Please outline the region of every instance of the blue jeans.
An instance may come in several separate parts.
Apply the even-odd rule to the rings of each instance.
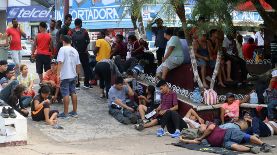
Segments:
[[[254,117],[252,120],[252,126],[247,129],[246,132],[248,134],[253,135],[251,134],[256,134],[260,136],[261,137],[267,137],[271,135],[271,132],[267,125],[260,119],[258,117]]]
[[[277,99],[274,98],[270,98],[267,106],[268,114],[269,119],[276,119],[277,118],[276,111],[277,103]]]
[[[15,80],[13,81],[6,86],[6,87],[1,90],[0,95],[0,99],[1,99],[7,103],[11,94],[14,89],[19,83],[17,80]]]
[[[21,97],[22,106],[24,106],[21,108],[25,108],[29,107],[32,100],[32,97],[30,96],[25,96]]]
[[[133,124],[137,123],[137,117],[134,112],[132,112],[126,109],[123,109],[123,112],[122,110],[110,107],[109,108],[109,114],[114,117],[117,121],[123,124],[126,124],[127,125],[132,123]]]

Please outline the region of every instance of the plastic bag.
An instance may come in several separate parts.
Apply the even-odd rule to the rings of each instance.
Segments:
[[[250,99],[249,103],[252,104],[258,104],[258,97],[256,92],[252,92],[250,95]]]
[[[212,89],[207,89],[209,90],[205,90],[204,93],[204,104],[211,105],[217,104],[217,93]]]

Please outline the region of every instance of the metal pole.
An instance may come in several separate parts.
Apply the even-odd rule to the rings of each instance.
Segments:
[[[69,0],[64,0],[64,18],[68,13],[69,15]]]

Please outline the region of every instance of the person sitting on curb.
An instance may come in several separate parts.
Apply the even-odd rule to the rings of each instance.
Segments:
[[[24,85],[20,84],[16,86],[11,95],[9,98],[8,103],[11,107],[21,114],[25,117],[28,117],[29,113],[25,106],[24,107],[24,103],[29,102],[30,102],[32,101],[28,98],[24,98],[24,93],[26,89],[26,87]]]
[[[184,57],[183,48],[179,38],[176,36],[174,36],[174,30],[171,28],[167,28],[164,33],[164,37],[168,40],[165,53],[163,58],[162,59],[162,64],[157,68],[156,72],[156,76],[158,79],[162,79],[165,80],[167,75],[169,71],[179,66],[183,63],[184,59]]]
[[[269,86],[267,90],[265,91],[267,92],[268,104],[267,108],[269,120],[275,121],[276,123],[277,119],[276,109],[277,105],[277,70],[273,70],[271,74],[272,74],[272,78],[271,78]]]
[[[38,92],[39,94],[34,97],[33,102],[31,106],[31,111],[32,111],[31,115],[33,120],[36,121],[40,121],[45,120],[48,125],[52,125],[53,126],[57,124],[57,117],[59,112],[56,110],[50,110],[50,105],[51,101],[48,99],[51,92],[51,90],[49,86],[42,86]]]
[[[7,66],[7,61],[5,60],[1,60],[3,61],[0,61],[0,94],[0,99],[6,102],[7,103],[10,96],[13,90],[19,83],[16,79],[15,75],[15,71],[13,67],[11,66]]]
[[[131,88],[127,82],[121,77],[117,77],[115,81],[115,83],[110,89],[108,94],[109,100],[109,106],[108,104],[109,110],[109,114],[115,118],[118,121],[123,124],[133,124],[137,123],[137,117],[135,113],[135,109],[132,107],[132,103],[127,103],[127,99],[126,96],[132,97],[134,94],[133,90]]]
[[[159,106],[155,109],[155,113],[157,113],[153,117],[150,122],[147,123],[140,122],[141,125],[142,126],[143,126],[141,130],[145,128],[147,128],[160,124],[162,124],[163,121],[167,121],[164,119],[168,119],[168,118],[170,114],[165,114],[168,113],[171,111],[176,111],[178,110],[178,106],[177,95],[175,92],[171,91],[165,80],[160,80],[156,86],[160,88],[161,96],[161,102]],[[161,136],[165,134],[165,132],[163,128],[159,128],[157,131],[157,135],[161,135]]]
[[[52,59],[51,64],[51,69],[50,69],[44,73],[43,78],[42,84],[50,86],[51,90],[52,99],[52,103],[56,103],[54,102],[58,101],[58,103],[62,103],[62,98],[60,90],[60,77],[57,73],[58,61],[56,59]]]
[[[227,93],[226,96],[226,103],[222,104],[221,108],[220,113],[221,124],[223,124],[227,122],[232,122],[238,119],[239,117],[239,110],[240,104],[245,103],[250,99],[250,96],[248,95],[242,100],[236,100],[234,94],[230,93]]]
[[[270,145],[265,143],[255,136],[252,136],[243,132],[238,129],[233,128],[229,129],[223,129],[219,127],[212,123],[207,124],[209,125],[203,124],[202,123],[199,132],[203,135],[198,138],[191,140],[185,139],[181,137],[180,140],[181,142],[191,144],[200,144],[203,139],[206,139],[211,146],[214,147],[222,147],[236,151],[243,152],[251,152],[256,154],[260,152],[261,151],[265,152],[269,152],[272,148]],[[261,146],[261,148],[257,146],[251,147],[251,148],[240,144],[247,143],[249,143],[256,144],[260,146]]]

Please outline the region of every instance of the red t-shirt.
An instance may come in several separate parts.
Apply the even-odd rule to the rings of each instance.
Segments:
[[[10,27],[12,28],[9,28],[6,30],[7,36],[11,36],[12,38],[10,44],[10,50],[22,50],[21,43],[21,33],[19,29],[20,28],[16,28]]]
[[[167,110],[173,107],[178,104],[177,95],[175,92],[171,91],[169,93],[165,94],[161,94],[161,110]]]
[[[37,36],[37,54],[46,55],[47,55],[51,56],[50,45],[49,47],[51,40],[51,35],[50,37],[49,33],[38,33]]]
[[[272,81],[272,86],[271,84],[272,88],[272,89],[276,89],[277,91],[277,81]]]
[[[221,147],[223,145],[225,133],[226,133],[227,129],[222,129],[217,126],[216,126],[212,132],[206,139],[211,146],[216,147]],[[208,126],[211,125],[210,123]]]
[[[242,49],[243,55],[246,60],[253,59],[253,53],[256,48],[257,48],[256,44],[252,44],[246,43],[244,45],[243,43]]]

